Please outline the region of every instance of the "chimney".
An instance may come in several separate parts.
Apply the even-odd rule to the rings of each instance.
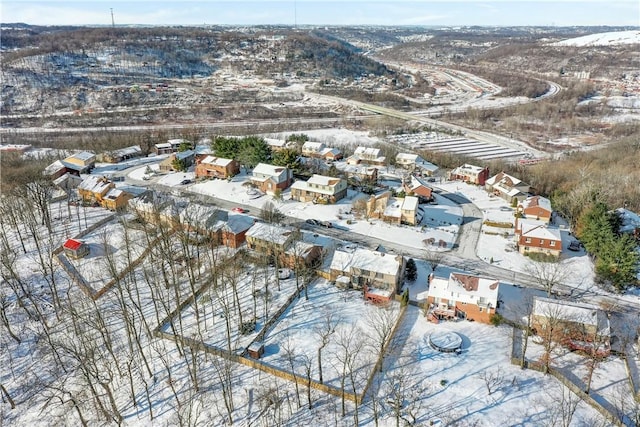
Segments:
[[[428,283],[429,285],[432,281],[434,276],[434,273],[433,272],[429,274],[428,279]]]

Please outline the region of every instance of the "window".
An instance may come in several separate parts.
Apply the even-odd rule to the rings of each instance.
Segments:
[[[540,245],[544,245],[545,242],[544,239],[541,239],[540,241]]]
[[[550,241],[550,246],[553,247],[557,244],[556,243],[555,241]]]
[[[531,243],[531,238],[526,238],[525,241],[525,243]]]

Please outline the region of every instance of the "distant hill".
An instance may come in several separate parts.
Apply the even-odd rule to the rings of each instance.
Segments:
[[[607,32],[587,35],[569,39],[554,43],[551,45],[558,46],[573,46],[577,47],[596,46],[613,46],[631,44],[640,44],[640,30],[635,30],[633,31],[625,31]]]

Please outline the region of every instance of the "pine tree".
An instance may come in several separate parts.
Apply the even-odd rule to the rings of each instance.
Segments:
[[[417,268],[415,262],[411,257],[407,262],[406,267],[405,273],[405,277],[408,281],[412,282],[416,280],[417,276]]]

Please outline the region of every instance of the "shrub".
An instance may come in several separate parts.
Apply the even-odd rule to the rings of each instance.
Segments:
[[[499,313],[494,313],[490,318],[490,323],[496,327],[501,325],[504,321],[505,320],[502,315],[498,314]]]

